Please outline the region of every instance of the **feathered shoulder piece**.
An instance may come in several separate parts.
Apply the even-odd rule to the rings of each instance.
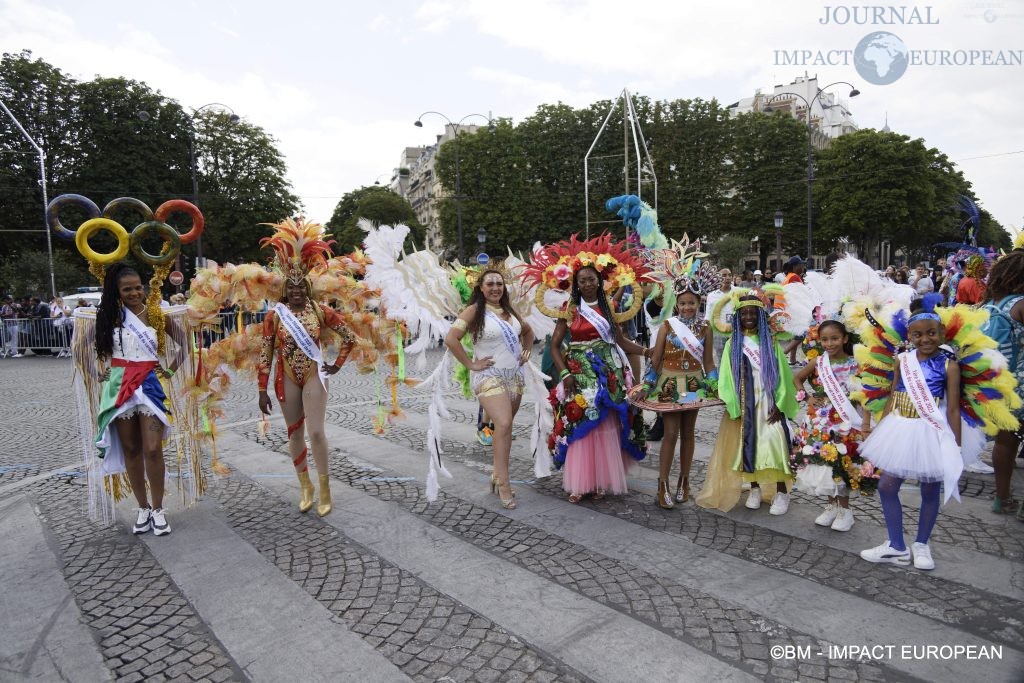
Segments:
[[[318,223],[306,221],[302,216],[295,219],[287,219],[277,224],[264,224],[275,228],[275,233],[271,236],[260,240],[261,247],[271,247],[275,252],[273,267],[282,273],[288,282],[299,283],[306,278],[314,268],[325,266],[327,260],[332,254],[331,245],[334,240],[325,240],[326,234],[324,227]]]
[[[1011,412],[1022,404],[1014,391],[1016,381],[1007,369],[1005,358],[995,350],[996,343],[980,330],[989,317],[987,311],[963,305],[940,307],[936,305],[942,295],[932,294],[925,296],[923,309],[910,317],[906,310],[893,305],[884,309],[877,315],[870,310],[864,309],[864,322],[860,329],[861,344],[854,350],[860,369],[857,377],[863,389],[851,395],[852,399],[859,401],[871,412],[877,414],[883,410],[891,392],[897,354],[911,348],[908,339],[908,325],[919,319],[933,319],[943,326],[945,342],[959,366],[961,378],[960,404],[962,417],[970,426],[979,427],[990,436],[1000,430],[1014,431],[1020,426]]]

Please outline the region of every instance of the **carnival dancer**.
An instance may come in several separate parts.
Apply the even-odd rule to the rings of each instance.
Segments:
[[[850,492],[874,481],[871,477],[851,476],[850,469],[856,467],[859,473],[873,471],[869,463],[866,468],[857,453],[861,439],[862,415],[849,400],[858,366],[853,356],[853,345],[844,323],[834,319],[826,319],[808,332],[807,339],[821,346],[823,354],[815,349],[807,352],[808,362],[794,377],[798,400],[806,400],[806,414],[795,434],[793,465],[797,471],[795,488],[828,497],[826,508],[815,520],[815,524],[837,531],[849,531],[854,523],[853,513],[849,506]],[[805,384],[809,380],[813,388],[810,394],[805,393]]]
[[[770,326],[768,297],[761,291],[734,289],[733,333],[724,350],[718,387],[719,395],[726,405],[717,440],[709,462],[706,483],[695,501],[701,506],[729,511],[738,501],[743,480],[751,484],[745,507],[758,510],[765,498],[772,500],[770,513],[774,515],[786,514],[789,504],[788,488],[794,479],[789,460],[790,434],[786,419],[795,417],[797,410],[792,374]],[[767,493],[763,493],[763,485],[775,485]]]
[[[525,268],[524,278],[539,284],[535,302],[541,311],[558,319],[549,345],[553,361],[560,381],[548,397],[555,409],[554,427],[547,441],[557,467],[564,467],[563,486],[574,504],[591,492],[598,499],[609,493],[619,494],[627,492],[626,471],[628,462],[645,458],[645,426],[640,413],[629,405],[625,394],[632,383],[626,352],[649,357],[650,350],[625,338],[618,325],[636,314],[643,303],[641,297],[634,297],[632,306],[626,311],[614,313],[605,290],[636,283],[648,270],[626,246],[613,242],[608,234],[582,242],[573,235],[569,240],[534,251],[532,263]],[[548,287],[570,292],[570,300],[558,312],[543,305],[543,296]]]
[[[171,462],[182,507],[191,506],[205,490],[206,477],[202,463],[196,400],[187,392],[187,381],[194,367],[187,353],[189,347],[185,306],[162,307],[161,287],[183,245],[195,240],[203,230],[203,217],[195,206],[180,200],[169,200],[153,211],[142,200],[126,197],[114,199],[101,211],[94,202],[80,195],[60,195],[47,206],[47,222],[57,236],[72,241],[89,263],[89,271],[104,284],[99,307],[80,307],[75,310],[71,354],[75,371],[73,379],[80,431],[90,519],[107,525],[115,519],[115,503],[132,492],[138,505],[132,532],[166,535],[172,531],[165,510],[165,446],[176,458]],[[73,231],[63,226],[58,215],[69,203],[89,218]],[[117,248],[108,254],[94,251],[87,240],[101,230],[116,238]],[[192,229],[183,236],[165,221],[169,213],[185,212],[192,217]],[[138,269],[121,261],[131,251],[137,262],[153,267],[148,294]],[[139,214],[143,220],[130,231],[107,216],[132,212]],[[157,255],[146,252],[142,239],[155,234],[164,243]]]
[[[1017,379],[1016,394],[1024,401],[1024,251],[1017,249],[997,260],[990,271],[987,294],[990,299],[985,308],[991,316],[984,330],[999,345],[998,350],[1007,360],[1008,370]],[[1002,430],[995,436],[992,457],[995,472],[996,494],[992,504],[992,512],[1004,514],[1016,512],[1018,519],[1024,520],[1024,506],[1011,497],[1011,480],[1014,468],[1014,459],[1024,435],[1022,429],[1016,431]],[[1024,425],[1024,408],[1019,408],[1014,416]]]
[[[454,357],[469,370],[472,389],[492,423],[493,471],[490,491],[497,492],[503,508],[512,509],[516,507],[515,495],[510,486],[509,467],[513,420],[519,408],[525,389],[525,377],[522,367],[530,358],[533,342],[533,331],[512,307],[502,271],[490,267],[480,274],[467,308],[462,311],[445,338],[445,344]],[[473,341],[473,357],[469,355],[460,340],[468,333]]]
[[[100,378],[102,386],[98,415],[96,445],[104,461],[103,470],[108,474],[125,471],[138,505],[133,534],[141,534],[152,530],[156,536],[168,535],[171,531],[163,504],[165,477],[163,440],[170,422],[166,396],[159,379],[172,377],[185,356],[181,347],[168,368],[161,367],[154,324],[159,325],[164,321],[150,322],[142,280],[136,271],[122,262],[107,268],[104,280],[102,297],[96,316],[95,351],[101,369]],[[178,330],[175,336],[182,339],[183,334]]]
[[[686,502],[690,497],[689,476],[695,444],[695,425],[699,407],[717,404],[717,370],[715,366],[711,323],[699,312],[703,293],[715,291],[719,285],[719,272],[708,263],[701,263],[700,241],[691,246],[685,238],[682,243],[673,241],[672,248],[653,253],[651,277],[658,281],[674,302],[675,312],[660,328],[653,349],[651,362],[643,382],[628,393],[631,401],[636,407],[656,411],[663,420],[664,430],[660,451],[657,502],[662,509],[672,509],[675,503]],[[674,498],[669,489],[668,480],[677,441],[680,441],[680,470]]]
[[[912,557],[916,569],[929,570],[935,567],[928,541],[940,509],[940,488],[945,488],[945,498],[959,498],[958,480],[962,470],[961,442],[962,416],[969,426],[984,425],[988,432],[1019,425],[1008,411],[1014,406],[1013,380],[992,350],[994,342],[977,330],[988,314],[959,305],[951,309],[936,309],[940,294],[929,294],[912,304],[909,320],[904,312],[896,311],[888,325],[869,315],[860,335],[867,346],[858,358],[863,360],[859,378],[865,389],[861,397],[869,409],[884,397],[885,404],[880,423],[867,435],[860,452],[882,471],[878,487],[889,538],[878,546],[862,551],[860,556],[869,562],[908,565]],[[899,497],[900,486],[907,477],[919,480],[922,498],[916,539],[910,550],[904,541],[902,506]],[[896,353],[906,342],[913,348]],[[941,347],[946,343],[956,350],[951,352]]]
[[[306,512],[313,507],[314,486],[309,476],[305,432],[309,433],[320,489],[317,513],[322,517],[331,512],[332,506],[327,458],[328,445],[324,428],[328,393],[327,377],[336,373],[345,362],[354,345],[354,337],[342,317],[331,308],[313,300],[309,272],[314,266],[326,264],[326,255],[331,253],[330,243],[323,241],[324,230],[319,224],[286,222],[275,226],[279,229],[272,237],[261,239],[261,245],[272,247],[276,252],[275,265],[285,276],[284,296],[267,314],[263,322],[263,343],[258,372],[259,408],[264,415],[271,415],[272,405],[268,388],[275,352],[277,361],[274,389],[287,425],[290,453],[300,485],[299,511]],[[320,340],[326,328],[340,337],[340,347],[335,362],[329,365],[324,359]]]

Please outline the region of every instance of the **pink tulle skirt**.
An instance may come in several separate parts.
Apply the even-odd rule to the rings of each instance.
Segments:
[[[563,470],[563,489],[571,494],[583,495],[600,489],[611,494],[624,494],[628,490],[626,478],[627,467],[634,461],[623,450],[620,443],[619,417],[615,414],[610,412],[587,436],[569,445]]]

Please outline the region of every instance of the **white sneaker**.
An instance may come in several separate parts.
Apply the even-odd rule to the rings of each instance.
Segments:
[[[774,497],[769,512],[772,515],[783,515],[788,511],[790,499],[788,493],[777,492]]]
[[[157,508],[152,511],[152,526],[154,535],[159,536],[167,535],[171,533],[171,529],[166,519],[164,508]]]
[[[913,559],[915,568],[921,570],[931,570],[936,567],[931,555],[930,549],[927,543],[920,543],[916,542],[912,544]]]
[[[902,551],[894,549],[888,541],[882,544],[873,548],[861,551],[860,556],[865,560],[874,563],[889,563],[904,566],[910,564],[911,554],[909,550]]]
[[[19,358],[23,357],[23,354],[19,353],[15,353],[10,356],[12,358]]]
[[[852,510],[848,508],[843,508],[839,507],[838,514],[831,525],[831,529],[836,531],[845,532],[850,530],[854,524],[854,518]]]
[[[133,534],[141,534],[149,532],[152,527],[152,510],[149,508],[138,508],[136,521],[133,527]]]
[[[759,509],[762,502],[762,493],[760,487],[751,487],[750,492],[748,495],[745,505],[748,509]]]
[[[826,526],[831,526],[839,513],[840,507],[836,504],[830,503],[826,505],[824,510],[814,521],[815,525]]]
[[[965,472],[984,474],[992,474],[995,472],[994,468],[979,460],[977,460],[963,467]]]

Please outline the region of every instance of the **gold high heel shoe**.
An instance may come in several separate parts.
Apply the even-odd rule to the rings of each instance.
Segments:
[[[668,488],[667,481],[659,479],[658,484],[657,502],[659,507],[663,509],[673,509],[675,506]]]
[[[300,512],[304,513],[309,511],[313,507],[314,501],[314,486],[310,478],[308,470],[307,471],[297,472],[297,476],[300,483],[300,499],[298,504]]]
[[[515,498],[515,494],[509,483],[492,480],[492,490],[496,490],[503,508],[508,509],[516,509],[517,505]],[[503,494],[506,488],[509,494],[507,498]]]
[[[688,501],[690,498],[690,489],[688,479],[681,474],[677,482],[677,487],[675,495],[675,501],[681,503]]]
[[[327,516],[332,510],[332,503],[329,480],[329,475],[322,473],[319,477],[320,490],[319,503],[317,506],[317,512],[320,517]]]

